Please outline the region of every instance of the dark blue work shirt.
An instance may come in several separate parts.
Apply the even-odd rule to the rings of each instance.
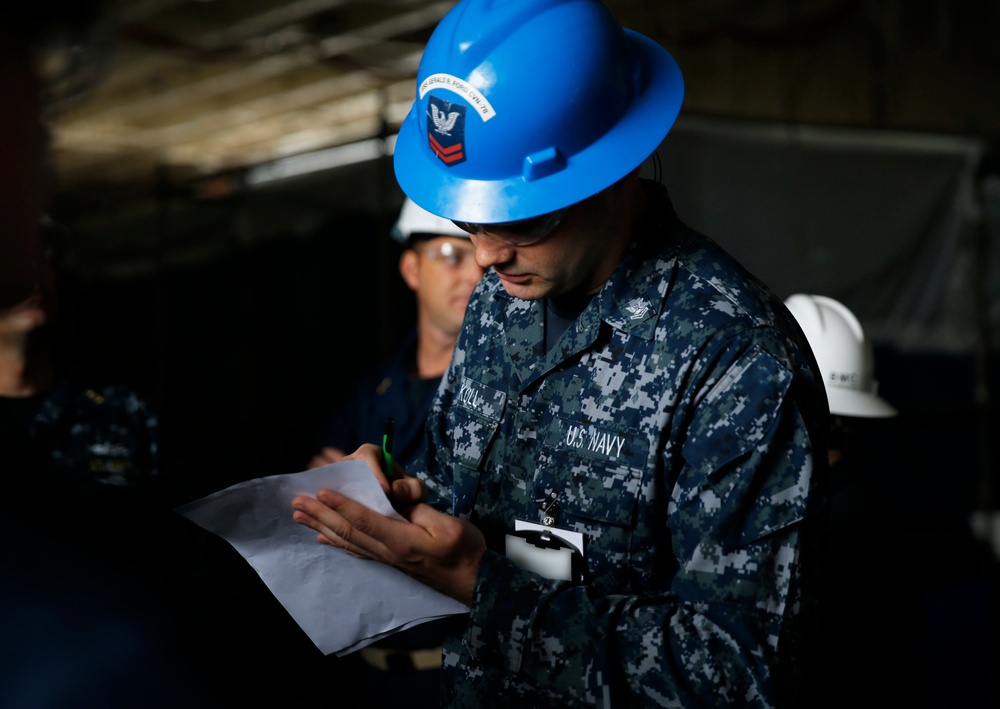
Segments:
[[[318,447],[334,446],[349,454],[365,443],[381,444],[386,417],[393,417],[395,424],[395,458],[404,468],[422,452],[424,444],[423,427],[435,393],[440,382],[440,377],[423,379],[416,376],[416,332],[413,331],[388,361],[365,372],[340,406],[318,429]]]

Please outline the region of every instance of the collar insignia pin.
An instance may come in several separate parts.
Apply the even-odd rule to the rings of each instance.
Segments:
[[[626,312],[630,313],[630,319],[635,320],[644,318],[650,309],[650,305],[645,299],[639,298],[634,298],[624,308]]]

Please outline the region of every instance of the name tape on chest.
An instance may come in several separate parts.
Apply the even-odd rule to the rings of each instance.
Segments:
[[[504,409],[506,394],[501,391],[487,386],[468,378],[463,378],[456,400],[459,406],[480,416],[495,421],[499,421]]]

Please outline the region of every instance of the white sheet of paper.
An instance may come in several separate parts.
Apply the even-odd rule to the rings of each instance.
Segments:
[[[469,612],[467,606],[379,562],[354,558],[345,552],[316,541],[316,533],[292,520],[291,500],[300,494],[314,497],[321,488],[337,491],[387,516],[400,519],[364,461],[345,461],[303,472],[271,476],[242,482],[180,507],[176,511],[203,528],[225,539],[247,560],[280,603],[324,654],[344,655],[402,629],[440,617]]]

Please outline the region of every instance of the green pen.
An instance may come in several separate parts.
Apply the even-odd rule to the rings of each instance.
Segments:
[[[384,432],[382,440],[383,464],[383,471],[388,479],[392,481],[394,465],[393,458],[394,436],[394,418],[388,417],[385,422]]]

